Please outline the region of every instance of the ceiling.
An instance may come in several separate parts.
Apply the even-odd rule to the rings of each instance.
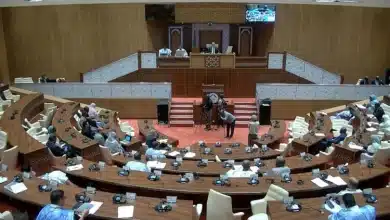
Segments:
[[[324,3],[320,3],[315,0],[44,0],[36,2],[30,2],[26,0],[0,0],[0,7],[25,6],[47,5],[70,4],[91,4],[114,3],[178,3],[201,2],[221,2],[228,3],[226,2],[237,3],[272,3],[305,4],[311,4],[334,5],[345,5],[367,7],[383,7],[390,8],[390,0],[354,0],[358,2],[351,3],[350,0],[334,0],[340,2]],[[29,0],[34,1],[36,0]]]

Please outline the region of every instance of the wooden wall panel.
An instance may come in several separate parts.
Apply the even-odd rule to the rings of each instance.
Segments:
[[[173,97],[201,97],[201,84],[224,84],[225,88],[225,96],[230,98],[239,97],[255,97],[255,93],[256,83],[309,83],[308,81],[291,74],[281,71],[283,70],[253,69],[248,68],[236,69],[211,69],[173,68],[160,68],[156,69],[142,69],[134,73],[132,73],[114,80],[112,82],[171,82]]]
[[[8,52],[9,69],[11,77],[32,76],[36,79],[42,72],[52,77],[65,77],[69,80],[78,81],[80,72],[85,72],[93,68],[99,67],[124,57],[139,50],[150,50],[154,48],[152,44],[157,37],[150,38],[156,34],[153,27],[148,29],[144,16],[144,4],[100,4],[98,5],[73,5],[28,7],[2,8],[4,29]]]
[[[0,81],[4,83],[9,83],[9,69],[8,65],[7,50],[4,36],[3,25],[2,12],[0,9]]]
[[[287,51],[297,56],[321,67],[329,71],[338,73],[344,75],[346,83],[355,83],[357,79],[366,75],[373,77],[377,75],[383,76],[384,69],[390,66],[390,18],[389,20],[390,9],[386,8],[353,7],[343,6],[288,5],[277,5],[277,14],[274,33],[271,45],[271,51]]]
[[[308,113],[313,111],[317,111],[351,103],[358,100],[345,101],[347,100],[273,100],[271,107],[271,119],[280,119],[293,120],[296,116],[300,116],[304,117]]]
[[[177,3],[175,10],[175,19],[176,23],[206,23],[210,22],[215,23],[245,23],[245,4],[225,3]]]
[[[86,104],[93,103],[100,107],[112,110],[119,111],[119,118],[130,119],[144,119],[142,118],[151,119],[157,118],[157,109],[158,99],[103,99],[81,98],[75,99],[68,99],[70,100]]]

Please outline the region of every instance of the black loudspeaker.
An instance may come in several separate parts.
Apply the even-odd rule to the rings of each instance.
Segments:
[[[168,124],[168,104],[161,104],[157,105],[157,115],[158,123]]]
[[[265,99],[261,102],[260,106],[259,111],[259,121],[261,125],[270,125],[271,123],[271,100],[269,99]]]
[[[390,68],[388,68],[387,70],[386,68],[385,75],[385,84],[388,85],[390,84]]]

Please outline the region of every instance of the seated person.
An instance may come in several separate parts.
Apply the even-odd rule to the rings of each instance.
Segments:
[[[116,134],[115,132],[110,132],[106,141],[105,142],[104,146],[108,148],[110,150],[111,154],[120,153],[120,154],[124,153],[124,149],[123,148],[117,139]]]
[[[335,202],[331,200],[332,203],[334,207],[330,208],[326,203],[325,208],[326,209],[333,214],[328,216],[328,220],[375,220],[376,216],[376,212],[375,208],[369,205],[366,205],[362,207],[357,206],[353,194],[347,193],[342,196],[342,200],[345,206],[345,208],[343,208]]]
[[[87,217],[88,214],[88,210],[84,210],[79,216],[75,213],[75,211],[70,209],[66,209],[63,207],[65,204],[65,194],[63,190],[56,189],[58,190],[53,190],[50,194],[50,200],[51,204],[44,206],[39,213],[36,219],[37,220],[55,220],[59,219],[64,220],[72,220],[76,219],[83,220]]]
[[[383,115],[383,123],[382,121],[379,125],[379,131],[385,132],[383,133],[386,135],[390,135],[390,116],[386,115]]]
[[[251,170],[250,167],[250,161],[248,160],[244,160],[242,164],[242,167],[236,169],[234,167],[225,174],[229,177],[238,178],[249,178],[251,175],[256,174],[256,173]]]
[[[368,112],[372,113],[373,111],[374,113],[375,108],[375,104],[380,102],[377,99],[376,95],[370,95],[369,98],[369,103],[367,104]]]
[[[379,122],[383,122],[383,117],[385,114],[385,113],[382,107],[381,107],[379,102],[377,103],[375,103],[374,111],[373,114],[377,120]]]
[[[148,148],[151,148],[154,141],[157,141],[158,136],[159,137],[158,133],[154,130],[150,130],[147,134],[145,140],[146,138],[146,142],[145,142]]]
[[[98,119],[99,117],[98,113],[96,109],[96,105],[95,103],[91,103],[88,107],[89,108],[88,115],[90,118]]]
[[[188,57],[188,53],[187,52],[184,48],[180,47],[176,50],[175,57]]]
[[[168,48],[165,46],[163,48],[159,50],[159,57],[166,57],[171,56],[172,51]]]
[[[272,171],[277,175],[279,175],[281,172],[289,170],[288,166],[286,166],[286,162],[284,157],[282,156],[278,156],[276,159],[275,164],[275,168],[272,168]]]
[[[326,149],[333,144],[340,144],[340,142],[344,141],[344,140],[347,136],[347,129],[344,127],[342,127],[339,132],[341,134],[337,137],[331,138],[320,142],[319,150],[325,152],[326,152]]]
[[[159,150],[159,143],[157,141],[153,141],[152,143],[152,147],[148,148],[145,153],[145,154],[147,158],[148,159],[152,158],[157,157],[157,159],[164,159],[166,158],[164,154]]]
[[[98,129],[94,129],[93,127],[89,125],[88,121],[84,121],[81,127],[81,133],[85,136],[98,142],[100,146],[101,145],[104,145],[105,143],[104,137],[100,132]]]
[[[48,130],[49,137],[52,136],[54,136],[56,138],[56,142],[57,144],[60,143],[60,142],[56,135],[56,128],[52,125],[50,125],[47,130]]]
[[[138,152],[134,154],[133,157],[135,161],[131,161],[127,162],[125,166],[123,166],[129,170],[145,172],[149,172],[150,171],[146,164],[142,162],[141,161],[141,154]]]
[[[370,83],[373,85],[384,85],[384,82],[378,77],[380,76],[376,76],[375,80],[374,80]]]
[[[359,182],[355,177],[350,177],[348,181],[348,184],[346,189],[339,192],[339,193],[337,194],[341,196],[348,193],[353,194],[363,193],[361,192],[363,191],[358,188]]]
[[[354,116],[352,112],[353,112],[352,108],[351,107],[347,107],[349,108],[345,110],[336,114],[335,116],[331,116],[331,119],[342,119],[346,120],[350,122],[353,118]]]
[[[381,146],[381,141],[380,137],[376,135],[372,135],[371,137],[372,141],[372,144],[367,147],[367,150],[374,153],[374,154],[378,151]]]
[[[53,154],[53,155],[57,157],[62,157],[64,154],[68,158],[74,157],[75,155],[74,151],[67,145],[66,144],[60,145],[61,144],[57,143],[57,139],[56,136],[49,136],[48,140],[46,144],[46,145],[50,150]]]
[[[363,78],[365,79],[361,79],[359,84],[362,85],[369,85],[369,83],[370,85],[369,80],[367,76],[365,77]]]

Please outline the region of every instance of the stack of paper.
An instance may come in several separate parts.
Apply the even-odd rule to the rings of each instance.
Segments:
[[[183,156],[186,158],[192,158],[196,156],[196,154],[192,152],[188,152]]]
[[[372,127],[365,129],[370,132],[376,131],[378,129],[374,128],[370,128]]]
[[[315,133],[315,136],[320,137],[325,137],[325,134],[321,133]]]
[[[91,208],[90,207],[89,214],[93,214],[97,212],[96,211],[100,208],[103,203],[104,202],[91,201],[90,204],[94,206]]]
[[[119,207],[118,208],[118,218],[132,218],[133,216],[134,210],[134,206],[121,206]]]
[[[166,165],[166,163],[161,163],[157,161],[148,161],[147,164],[148,167],[151,168],[160,169],[164,169]]]
[[[258,172],[259,168],[260,167],[255,166],[251,166],[250,169],[251,170],[256,173]]]
[[[376,122],[367,122],[368,126],[372,127],[374,125],[380,125]]]
[[[24,183],[20,183],[12,182],[3,187],[14,194],[17,194],[21,192],[26,191],[27,189],[26,185]]]
[[[316,178],[310,181],[314,182],[313,183],[322,188],[327,186],[330,185],[319,178]]]
[[[330,175],[329,174],[326,180],[335,184],[339,186],[343,185],[347,185],[347,183],[340,177],[339,176],[335,177],[334,177]]]
[[[174,151],[167,154],[170,156],[175,157],[181,153],[177,151]]]
[[[0,184],[5,182],[9,179],[7,177],[0,177]]]
[[[361,146],[359,146],[353,143],[350,143],[348,146],[352,149],[361,150],[365,149]]]
[[[81,164],[77,164],[79,165],[69,166],[65,169],[68,171],[74,171],[83,169],[83,165]]]

